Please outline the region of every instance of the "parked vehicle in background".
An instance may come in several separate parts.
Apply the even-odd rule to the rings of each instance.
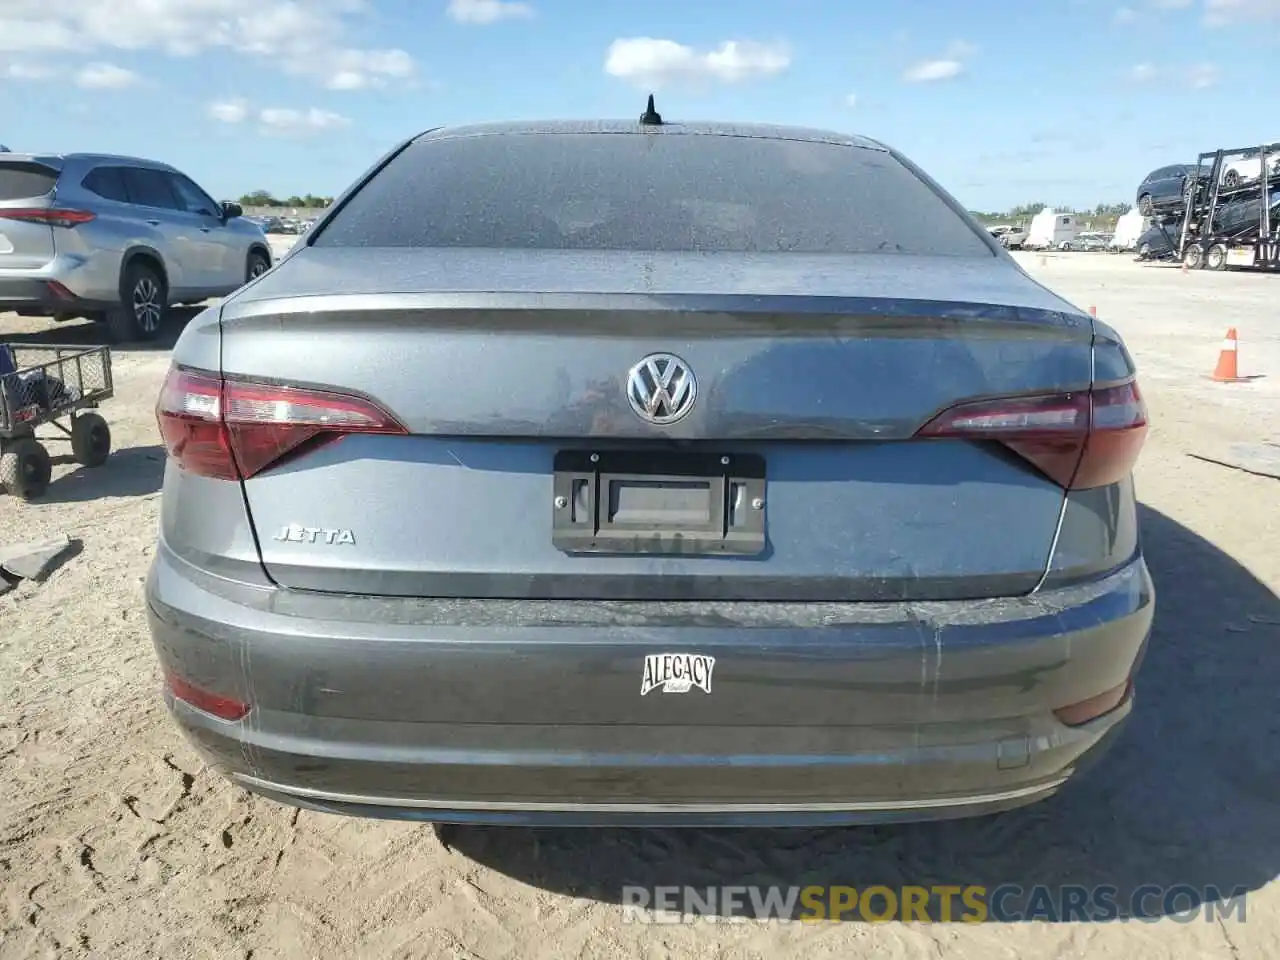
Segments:
[[[1187,194],[1198,185],[1206,184],[1210,175],[1208,170],[1195,163],[1180,163],[1159,168],[1149,173],[1139,186],[1136,193],[1136,206],[1141,214],[1148,217],[1158,214],[1176,213],[1185,208]]]
[[[271,273],[193,319],[178,340],[156,412],[169,457],[146,607],[171,713],[199,751],[236,783],[280,801],[347,814],[514,824],[791,824],[924,819],[994,812],[1048,797],[1109,747],[1131,710],[1133,685],[1152,621],[1154,593],[1141,550],[1131,471],[1146,434],[1146,411],[1120,334],[1032,279],[955,200],[896,151],[866,138],[788,127],[683,122],[669,134],[651,104],[642,121],[523,123],[436,129],[401,144],[340,198]]]
[[[1262,171],[1262,157],[1260,153],[1256,153],[1251,156],[1233,158],[1223,164],[1222,185],[1228,189],[1234,189],[1248,183],[1259,179]],[[1270,177],[1280,176],[1280,152],[1271,156],[1268,163]],[[1280,150],[1280,144],[1273,144],[1268,148],[1268,152]]]
[[[1138,260],[1164,260],[1174,258],[1176,254],[1174,245],[1175,241],[1172,232],[1172,228],[1159,224],[1150,227],[1138,237],[1135,243],[1135,248]]]
[[[1020,249],[1024,244],[1027,238],[1027,232],[1023,227],[1016,225],[997,225],[988,228],[989,232],[1007,249]]]
[[[0,155],[0,311],[10,310],[26,316],[51,316],[58,321],[82,316],[102,322],[114,341],[153,339],[160,331],[164,312],[172,304],[193,304],[228,294],[269,269],[273,260],[261,228],[242,218],[238,203],[218,203],[189,177],[169,165],[138,158],[93,154],[7,154]]]
[[[1280,217],[1280,174],[1246,180],[1236,177],[1230,185],[1226,173],[1271,170],[1280,165],[1275,147],[1244,146],[1206,151],[1198,157],[1201,166],[1209,170],[1210,188],[1194,197],[1186,206],[1181,216],[1166,219],[1175,243],[1175,254],[1188,269],[1224,270],[1233,267],[1274,270],[1280,269],[1280,243],[1276,242]]]
[[[1030,249],[1049,250],[1069,249],[1069,245],[1079,233],[1079,218],[1074,214],[1057,212],[1047,208],[1034,216],[1032,220],[1024,246]]]
[[[1232,199],[1224,202],[1213,212],[1213,233],[1227,236],[1257,229],[1259,224],[1262,211],[1262,200],[1260,196],[1255,195],[1250,197]],[[1273,222],[1280,218],[1280,192],[1268,199]]]
[[[1102,251],[1106,249],[1113,236],[1100,232],[1082,232],[1073,240],[1064,242],[1062,249],[1092,252]]]

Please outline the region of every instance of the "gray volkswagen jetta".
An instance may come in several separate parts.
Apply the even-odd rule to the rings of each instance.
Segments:
[[[160,541],[145,593],[169,709],[207,761],[240,786],[293,805],[357,815],[508,824],[822,824],[970,816],[1048,798],[1112,741],[1132,708],[1134,681],[1152,623],[1154,591],[1140,550],[1132,472],[1148,426],[1131,359],[1117,333],[1033,280],[941,187],[895,150],[861,137],[775,126],[665,123],[651,110],[638,122],[500,124],[431,130],[400,145],[360,178],[275,268],[194,319],[179,339],[156,412],[167,450]]]

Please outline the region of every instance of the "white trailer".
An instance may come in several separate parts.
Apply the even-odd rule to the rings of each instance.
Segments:
[[[1032,249],[1047,250],[1064,249],[1064,244],[1069,244],[1075,240],[1080,231],[1080,224],[1076,215],[1068,213],[1059,213],[1048,208],[1033,216],[1024,247]]]
[[[1119,251],[1127,251],[1136,249],[1139,238],[1151,227],[1151,218],[1143,216],[1137,208],[1133,208],[1118,219],[1110,248]]]

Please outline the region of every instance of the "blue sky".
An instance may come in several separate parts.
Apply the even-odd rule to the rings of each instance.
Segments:
[[[278,193],[336,194],[400,138],[434,125],[507,118],[637,116],[650,89],[667,119],[755,120],[818,126],[871,135],[904,150],[972,209],[1003,209],[1022,201],[1077,205],[1132,200],[1135,184],[1151,169],[1220,146],[1240,146],[1280,138],[1280,123],[1258,118],[1274,97],[1264,71],[1280,54],[1280,0],[789,0],[319,0],[0,0],[0,141],[15,150],[93,150],[143,155],[173,163],[222,198],[261,188]]]

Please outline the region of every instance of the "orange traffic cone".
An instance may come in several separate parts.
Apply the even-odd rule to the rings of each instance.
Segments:
[[[1236,328],[1232,327],[1228,331],[1222,346],[1217,364],[1211,379],[1220,382],[1239,382],[1250,378],[1240,377],[1238,369],[1238,337]]]
[[[1092,317],[1097,318],[1097,309],[1095,305],[1090,305],[1089,311]]]

